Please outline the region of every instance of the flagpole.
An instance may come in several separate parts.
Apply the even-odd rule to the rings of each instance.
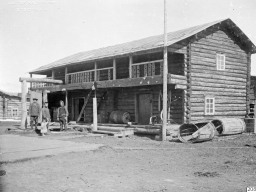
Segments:
[[[166,135],[167,117],[167,73],[168,75],[167,59],[168,55],[167,57],[167,17],[166,4],[166,0],[164,0],[164,56],[163,73],[163,114],[162,131],[162,141],[165,141],[166,139]]]

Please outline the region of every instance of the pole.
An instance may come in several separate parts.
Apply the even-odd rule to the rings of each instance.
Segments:
[[[96,90],[96,86],[95,88],[95,97],[93,99],[93,131],[97,131],[97,101]]]
[[[167,27],[167,17],[166,4],[166,0],[164,0],[164,56],[163,73],[163,113],[162,136],[162,141],[165,141],[166,139],[166,134],[167,116],[167,75],[168,71],[167,64],[167,31],[166,33]]]
[[[25,125],[27,114],[26,98],[27,92],[27,84],[26,80],[23,80],[21,85],[22,97],[21,99],[22,103],[22,114],[21,125],[21,129],[25,129]]]

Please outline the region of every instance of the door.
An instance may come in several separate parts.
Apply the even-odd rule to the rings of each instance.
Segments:
[[[84,97],[82,98],[74,98],[73,103],[74,101],[73,107],[74,105],[74,119],[72,120],[76,121],[84,104],[85,99]],[[83,114],[80,119],[80,121],[84,121],[85,119],[84,114]]]
[[[152,97],[151,94],[139,94],[138,97],[138,123],[142,125],[146,125],[149,124],[150,119],[151,115],[151,101]]]

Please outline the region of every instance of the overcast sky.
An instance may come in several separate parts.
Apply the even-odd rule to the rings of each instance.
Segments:
[[[54,0],[0,0],[0,89],[13,92],[20,92],[20,84],[18,80],[19,77],[28,76],[28,71],[62,58],[78,52],[102,47],[112,45],[163,33],[163,0]],[[231,18],[256,45],[256,0],[167,0],[168,22],[168,31],[173,31],[192,26],[227,18]],[[252,56],[252,74],[256,75],[256,56]]]

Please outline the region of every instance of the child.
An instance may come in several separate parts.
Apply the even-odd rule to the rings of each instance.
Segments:
[[[49,123],[51,120],[50,113],[48,107],[48,102],[46,102],[45,101],[44,106],[42,109],[42,120],[45,120],[46,126],[48,130],[49,127]]]
[[[41,129],[41,136],[45,136],[45,133],[47,133],[47,124],[48,122],[44,119],[42,120]]]

